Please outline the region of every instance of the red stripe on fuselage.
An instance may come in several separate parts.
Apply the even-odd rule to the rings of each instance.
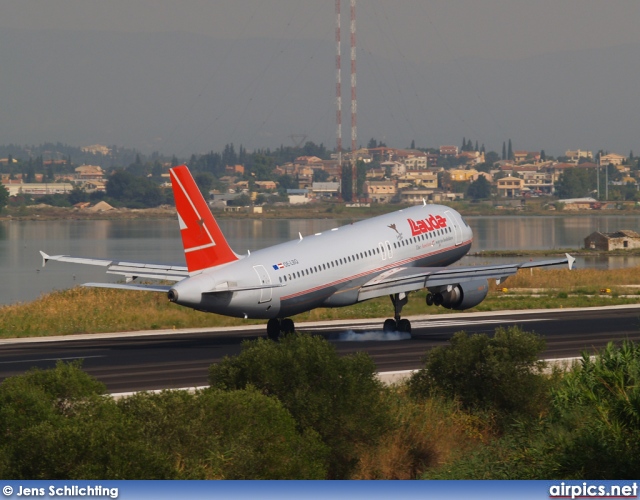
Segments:
[[[425,258],[459,248],[472,243],[472,240],[468,240],[461,244],[443,248],[436,251],[401,260],[388,265],[354,275],[308,289],[285,296],[281,297],[280,301],[288,300],[332,286],[338,285],[361,277],[373,274],[379,274],[385,271]]]

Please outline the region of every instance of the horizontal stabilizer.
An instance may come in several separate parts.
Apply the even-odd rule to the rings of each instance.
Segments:
[[[180,265],[160,264],[138,263],[132,262],[78,257],[74,257],[63,255],[50,256],[41,250],[40,252],[43,258],[43,268],[49,260],[54,261],[97,266],[107,267],[106,273],[120,275],[125,277],[127,281],[140,278],[164,280],[177,282],[187,277],[188,273],[186,266]]]

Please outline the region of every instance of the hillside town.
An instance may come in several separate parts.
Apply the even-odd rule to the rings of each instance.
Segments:
[[[498,203],[516,206],[530,198],[546,197],[561,201],[563,209],[610,209],[611,202],[640,200],[638,158],[602,151],[568,150],[558,158],[547,157],[543,151],[512,150],[505,142],[501,156],[463,139],[463,147],[444,145],[434,149],[400,149],[388,147],[372,139],[368,147],[338,155],[308,142],[304,149],[287,148],[287,155],[264,152],[249,154],[241,148],[238,155],[231,144],[222,155],[192,156],[189,163],[203,191],[208,192],[212,207],[230,211],[272,203],[306,204],[324,200],[362,205],[392,203],[413,204],[424,202],[440,203],[461,200],[493,200]],[[11,155],[0,159],[1,182],[10,199],[24,199],[44,203],[74,194],[68,200],[81,209],[106,199],[118,206],[118,195],[108,188],[114,174],[126,172],[149,181],[163,192],[170,186],[168,169],[179,162],[175,157],[170,161],[158,157],[144,161],[138,153],[129,167],[111,167],[88,164],[74,165],[70,159],[54,155],[49,159],[39,156],[35,161],[15,158]],[[103,160],[110,156],[110,147],[94,145],[81,149],[84,154]],[[319,154],[295,154],[311,150]],[[290,161],[279,161],[285,156],[291,157]],[[157,204],[166,200],[158,195]]]

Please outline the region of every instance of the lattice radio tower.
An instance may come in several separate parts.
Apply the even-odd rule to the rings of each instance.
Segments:
[[[351,70],[351,152],[354,153],[357,148],[357,110],[356,85],[356,0],[350,0],[350,48]],[[341,79],[341,0],[335,0],[336,32],[336,104],[337,108],[336,113],[336,147],[340,164],[342,157],[342,107],[341,88],[342,84]],[[352,164],[353,172],[353,188],[354,198],[356,197],[357,179],[357,170],[355,160]]]

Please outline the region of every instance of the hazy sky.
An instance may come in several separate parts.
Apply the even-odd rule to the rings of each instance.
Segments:
[[[640,43],[640,0],[358,0],[358,49],[381,60],[400,62],[403,68],[420,67],[427,76],[429,64],[481,58],[512,63],[527,61],[530,57],[579,51],[597,50]],[[232,42],[256,38],[334,42],[334,0],[0,0],[0,29],[135,33],[184,32]],[[495,150],[512,130],[532,143],[518,146],[534,149],[545,148],[544,141],[558,140],[548,148],[595,148],[594,142],[603,139],[596,147],[618,148],[621,154],[634,147],[636,108],[602,101],[599,111],[621,106],[616,117],[600,129],[592,124],[589,136],[578,130],[563,142],[557,137],[569,128],[554,130],[539,105],[551,96],[541,92],[528,108],[523,105],[534,93],[512,96],[511,110],[518,106],[518,119],[525,115],[530,129],[518,131],[512,117],[495,112],[503,103],[486,96],[496,83],[473,82],[473,74],[465,73],[463,77],[470,82],[456,94],[473,94],[467,102],[460,104],[443,91],[425,101],[423,114],[431,113],[443,135],[429,132],[434,142],[443,140],[456,144],[468,130]],[[14,102],[19,93],[3,93],[3,77],[0,73],[0,113],[3,101],[12,105],[16,135],[3,133],[0,142],[36,143],[61,140],[74,145],[90,139],[86,135],[76,139],[70,132],[59,138],[52,127],[50,134],[41,127],[47,118],[41,116],[40,128],[27,137],[28,126],[19,127],[20,102]],[[332,146],[333,116],[329,109],[333,89],[324,83],[323,110],[313,109],[309,113],[327,115],[322,138],[308,138]],[[287,115],[276,116],[287,102],[275,89],[270,98],[281,105],[263,112],[262,125],[268,130],[271,121],[287,122]],[[229,139],[253,147],[276,146],[280,144],[249,143],[256,133],[241,132],[239,124]],[[381,89],[374,102],[389,101],[390,113],[396,112],[397,128],[402,126],[398,105],[390,103],[394,89]],[[343,48],[349,45],[349,0],[342,0]],[[628,82],[618,82],[628,104],[638,67]],[[366,130],[366,124],[358,125],[372,135],[359,138],[362,145],[374,134],[379,138],[388,133],[380,127]],[[617,118],[628,113],[624,136],[613,131]],[[121,137],[113,134],[108,137],[96,137],[96,142],[121,144]],[[211,77],[201,75],[193,86],[205,90]],[[434,113],[429,105],[440,98],[446,109]],[[404,137],[419,136],[424,126],[417,124]],[[568,124],[587,122],[589,115],[576,115]],[[584,106],[591,105],[598,93],[585,94]],[[245,115],[241,118],[260,114],[243,103]],[[309,126],[290,119],[291,131]],[[558,96],[551,111],[559,112],[563,96]],[[194,96],[188,105],[197,110],[202,103]],[[473,98],[481,105],[474,111],[483,117],[473,118]],[[343,81],[348,82],[348,64],[343,65]],[[101,106],[100,99],[87,97],[85,101]],[[365,117],[370,102],[359,103]],[[488,121],[497,124],[493,132],[484,126]],[[456,115],[457,122],[446,125],[450,115]],[[564,117],[578,108],[574,101]],[[334,62],[323,57],[323,62],[329,68]],[[75,118],[69,111],[66,122],[70,124]],[[560,77],[557,69],[547,79]],[[219,101],[232,100],[222,95],[215,98]],[[345,127],[344,143],[349,144],[348,133]],[[52,107],[51,114],[66,116]],[[164,136],[171,132],[166,130],[153,133]],[[546,68],[536,67],[534,71],[539,75]],[[166,119],[157,115],[153,119],[157,123]],[[49,101],[57,99],[53,88]],[[607,130],[615,140],[603,136]],[[542,121],[533,123],[536,113]],[[371,82],[369,90],[381,82]],[[602,52],[594,53],[604,61]],[[389,144],[400,148],[407,144]],[[386,78],[400,78],[397,73]],[[284,68],[293,74],[297,69]],[[20,86],[12,81],[14,90]],[[348,87],[342,96],[348,97]]]
[[[358,39],[362,46],[383,56],[401,55],[417,62],[430,62],[452,57],[478,56],[504,58],[519,58],[556,51],[612,46],[640,42],[640,2],[633,0],[396,0],[360,0],[357,5]],[[334,35],[334,2],[329,0],[19,0],[2,0],[0,27],[125,31],[130,32],[183,31],[225,38],[270,37],[325,39],[332,40]],[[342,0],[344,41],[348,43],[349,0]]]

